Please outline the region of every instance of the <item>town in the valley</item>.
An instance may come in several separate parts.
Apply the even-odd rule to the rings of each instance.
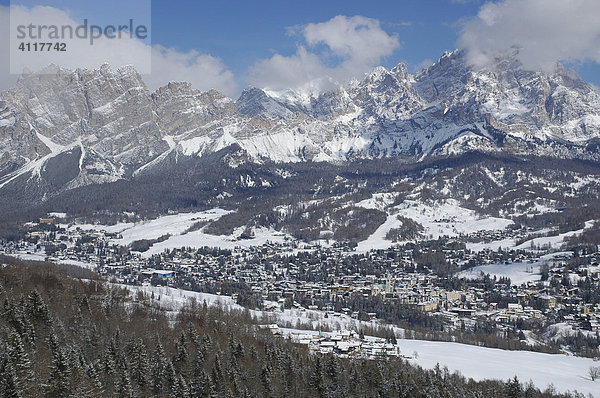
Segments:
[[[0,253],[28,260],[41,260],[78,265],[91,269],[111,282],[133,286],[164,286],[231,297],[238,304],[249,309],[275,313],[289,309],[322,313],[331,320],[342,317],[366,322],[376,320],[381,324],[402,329],[404,338],[442,339],[503,348],[538,350],[548,352],[564,351],[586,356],[597,356],[600,337],[600,253],[597,246],[566,239],[560,248],[530,244],[508,249],[498,248],[476,249],[470,242],[528,241],[532,231],[521,229],[481,231],[471,234],[395,244],[383,249],[358,252],[354,243],[346,242],[308,244],[289,237],[255,246],[235,245],[231,248],[197,247],[171,248],[151,255],[146,252],[157,241],[139,240],[122,247],[114,242],[122,236],[99,228],[87,229],[76,224],[66,224],[52,216],[25,224],[21,240],[1,241]],[[320,326],[275,322],[264,327],[320,352],[334,352],[343,356],[352,355],[381,356],[402,354],[392,342],[398,337],[392,332],[370,340],[364,338],[365,329],[337,330],[328,323]]]

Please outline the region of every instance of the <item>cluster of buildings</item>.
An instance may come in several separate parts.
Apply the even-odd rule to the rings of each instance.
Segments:
[[[330,332],[324,332],[312,333],[304,331],[285,329],[281,329],[275,324],[267,325],[272,333],[289,339],[296,344],[306,345],[311,351],[323,354],[333,353],[343,358],[363,358],[372,359],[388,357],[397,357],[412,358],[401,353],[399,347],[392,342],[383,338],[373,337],[362,337],[354,331],[342,330]]]
[[[516,262],[529,264],[532,274],[540,271],[540,252],[531,250],[507,251],[498,250],[470,251],[457,237],[443,242],[425,242],[358,254],[347,244],[335,244],[331,246],[310,245],[292,241],[226,250],[211,248],[197,249],[179,248],[148,256],[113,243],[119,236],[99,230],[84,231],[78,228],[60,228],[47,219],[38,223],[30,223],[27,234],[20,242],[0,242],[0,252],[32,259],[37,258],[88,266],[109,280],[134,285],[150,284],[170,286],[233,296],[251,295],[261,300],[310,309],[345,313],[355,318],[368,319],[380,316],[376,311],[361,312],[347,303],[374,298],[396,305],[407,305],[442,320],[445,328],[474,328],[480,320],[490,320],[498,324],[514,327],[521,321],[536,320],[542,323],[558,320],[568,322],[575,329],[599,331],[600,305],[587,303],[582,296],[576,280],[585,280],[594,286],[600,286],[600,253],[586,254],[587,258],[578,269],[566,270],[571,253],[556,257],[548,264],[547,279],[528,282],[517,286],[504,279],[486,279],[463,282],[457,287],[448,283],[453,273],[463,268],[488,264],[511,264]],[[446,268],[439,270],[429,258],[438,258],[442,254]],[[342,344],[329,348],[350,351],[353,346]],[[563,282],[566,272],[573,277],[568,284]],[[318,349],[328,349],[326,344]]]

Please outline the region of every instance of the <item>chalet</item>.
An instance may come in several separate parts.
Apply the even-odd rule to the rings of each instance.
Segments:
[[[175,275],[175,271],[171,270],[154,270],[152,273],[152,277],[165,280],[172,279],[173,279]]]

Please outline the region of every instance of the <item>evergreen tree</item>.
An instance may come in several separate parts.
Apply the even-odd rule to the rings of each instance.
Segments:
[[[505,393],[507,397],[512,398],[518,398],[522,396],[522,388],[518,379],[516,375],[514,378],[507,381],[505,385]]]
[[[131,398],[133,395],[133,390],[131,380],[127,371],[120,371],[116,381],[115,390],[115,395],[120,398]]]
[[[19,334],[14,331],[12,331],[9,337],[9,341],[7,345],[7,354],[11,364],[13,366],[18,388],[25,393],[31,393],[31,389],[33,386],[34,378],[29,357],[23,345],[23,342]]]
[[[70,369],[68,358],[63,349],[59,348],[53,352],[52,365],[51,363],[49,377],[45,387],[47,397],[69,397],[72,392],[71,379],[71,367]]]
[[[140,338],[132,347],[129,361],[131,364],[131,374],[133,382],[135,383],[142,392],[147,389],[149,381],[149,374],[150,366],[146,352],[147,348],[142,340]]]
[[[28,296],[28,305],[29,315],[32,321],[39,321],[43,323],[48,323],[50,319],[48,307],[47,306],[37,289],[33,289]]]
[[[156,347],[153,354],[151,371],[152,391],[156,394],[161,394],[165,386],[166,374],[167,366],[166,368],[165,354],[164,349],[162,345],[159,340],[157,340]]]
[[[181,375],[179,375],[178,382],[178,393],[177,397],[182,398],[190,398],[190,390],[187,383],[186,384],[185,378]]]

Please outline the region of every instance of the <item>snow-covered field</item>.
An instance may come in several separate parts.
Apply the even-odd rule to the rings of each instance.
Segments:
[[[389,248],[393,243],[389,240],[385,238],[390,229],[400,227],[402,223],[397,219],[397,215],[393,214],[394,215],[388,215],[386,221],[376,229],[377,230],[366,239],[366,240],[359,242],[356,248],[356,252],[366,252],[370,250],[375,250]]]
[[[479,242],[475,243],[469,242],[466,243],[466,248],[470,250],[475,252],[479,252],[487,249],[491,250],[496,251],[501,248],[506,249],[514,248],[516,245],[516,238],[507,238],[505,239],[488,242]]]
[[[406,201],[398,206],[398,214],[411,219],[421,224],[425,229],[425,236],[431,236],[435,239],[443,235],[454,236],[481,231],[502,230],[513,223],[511,220],[494,217],[483,217],[478,215],[475,211],[460,207],[458,201],[453,199],[449,199],[440,203],[426,204],[416,201]]]
[[[494,264],[477,266],[467,270],[457,273],[458,278],[476,279],[480,278],[482,274],[490,274],[491,277],[496,276],[496,278],[507,277],[511,279],[512,284],[518,285],[531,281],[535,282],[540,280],[540,267],[545,264],[551,265],[557,256],[572,256],[572,252],[555,252],[540,257],[538,262],[533,263],[527,262],[518,262],[507,264]]]
[[[555,236],[544,237],[540,237],[528,240],[518,245],[517,246],[515,237],[496,241],[472,243],[467,243],[467,249],[474,251],[480,251],[488,249],[493,250],[497,250],[500,248],[507,249],[528,250],[537,249],[539,247],[543,249],[560,249],[566,238],[583,233],[587,229],[591,228],[596,221],[591,220],[586,222],[584,227],[585,228],[573,231],[569,231]],[[534,232],[540,234],[551,232],[550,228]]]
[[[281,233],[272,229],[261,228],[261,229],[253,229],[254,237],[250,239],[245,239],[239,240],[235,237],[242,233],[241,229],[238,234],[234,233],[232,236],[226,235],[212,235],[199,230],[180,235],[172,236],[168,239],[154,245],[147,251],[141,254],[145,257],[148,257],[154,254],[159,253],[167,249],[185,247],[199,248],[207,246],[210,247],[218,247],[226,249],[231,249],[235,247],[241,247],[260,246],[268,242],[275,243],[280,243],[284,241],[287,235]]]
[[[583,233],[585,229],[591,228],[596,221],[591,220],[586,222],[584,228],[579,230],[571,231],[560,234],[556,236],[535,238],[531,240],[527,241],[516,247],[516,249],[530,249],[533,247],[546,247],[556,249],[561,247],[564,242],[566,238]]]
[[[316,330],[321,326],[333,330],[345,329],[350,330],[356,330],[367,327],[377,328],[383,325],[379,320],[368,321],[361,321],[354,319],[347,315],[337,313],[328,315],[323,311],[291,308],[291,309],[268,311],[250,310],[251,315],[267,323],[276,323],[282,326],[290,324],[294,327],[298,322],[304,326],[309,325]],[[169,311],[177,311],[193,297],[200,305],[204,300],[209,305],[220,305],[227,310],[243,310],[244,308],[233,301],[232,297],[199,292],[195,292],[167,287],[139,286],[134,286],[122,284],[113,284],[130,290],[134,296],[139,290],[150,296],[153,292],[156,300],[160,296],[160,307]],[[399,336],[404,336],[403,328],[393,327],[395,333]],[[265,305],[276,305],[276,303],[266,301]]]
[[[207,246],[225,248],[259,246],[268,242],[283,242],[287,236],[272,229],[261,228],[253,230],[254,238],[239,240],[237,238],[243,231],[243,227],[235,231],[232,236],[220,235],[213,235],[205,233],[202,228],[194,231],[187,232],[195,223],[214,221],[231,212],[218,208],[192,213],[182,213],[164,216],[158,218],[137,223],[121,223],[110,226],[97,224],[75,224],[67,227],[72,230],[78,228],[85,230],[102,231],[121,234],[121,238],[112,240],[111,243],[126,246],[137,240],[148,239],[155,239],[169,234],[169,238],[153,245],[150,249],[142,254],[145,258],[168,249],[186,247],[199,248]]]
[[[29,254],[21,253],[16,253],[12,254],[6,254],[12,256],[18,258],[22,260],[35,261],[45,261],[48,256],[42,253]],[[75,265],[84,268],[93,270],[95,267],[95,265],[81,261],[69,259],[57,259],[51,258],[52,262],[60,264],[64,264]]]
[[[410,361],[426,368],[433,368],[438,362],[441,367],[447,366],[450,371],[458,371],[465,376],[476,380],[489,379],[497,379],[506,380],[516,375],[521,382],[533,381],[534,385],[542,390],[551,385],[555,387],[557,391],[564,392],[576,390],[581,393],[600,396],[600,386],[598,382],[592,382],[587,374],[590,367],[600,365],[591,359],[557,354],[548,354],[524,351],[512,351],[488,348],[449,342],[437,342],[399,339],[398,344],[402,353],[406,355],[411,355],[416,351],[417,357]]]
[[[120,233],[123,238],[114,240],[113,243],[121,245],[127,245],[137,240],[148,239],[156,239],[167,234],[174,235],[178,235],[182,234],[197,222],[215,220],[230,212],[222,209],[216,208],[214,209],[192,213],[182,213],[164,216],[151,220],[144,221],[136,223],[119,223],[112,226],[97,224],[70,225],[69,229],[73,230],[77,228],[84,230],[104,231],[110,233]]]
[[[121,284],[111,283],[111,285],[126,288],[131,292],[134,298],[139,291],[143,292],[149,296],[153,294],[157,304],[163,309],[169,311],[179,311],[185,304],[189,304],[191,299],[195,299],[197,303],[201,305],[205,300],[208,305],[220,305],[226,310],[241,310],[244,308],[239,305],[229,296],[223,296],[205,293],[196,292],[168,287],[146,286],[136,286]]]
[[[474,267],[470,269],[457,274],[458,278],[475,279],[480,278],[482,274],[490,274],[491,277],[496,276],[496,278],[507,277],[511,279],[512,284],[517,285],[531,281],[538,281],[540,277],[539,263],[517,262],[518,263],[502,264],[493,264]]]
[[[481,231],[502,230],[513,223],[511,220],[494,217],[482,217],[472,210],[461,207],[455,199],[449,199],[441,202],[427,203],[408,199],[399,205],[389,209],[389,214],[385,222],[368,238],[358,244],[357,251],[362,252],[372,249],[382,249],[391,246],[392,242],[384,238],[390,229],[400,227],[403,223],[397,219],[398,215],[411,219],[422,225],[424,229],[423,235],[427,238],[436,239],[442,236],[454,236]],[[357,205],[367,208],[380,208],[393,201],[391,194],[375,194],[372,198],[361,201]]]

